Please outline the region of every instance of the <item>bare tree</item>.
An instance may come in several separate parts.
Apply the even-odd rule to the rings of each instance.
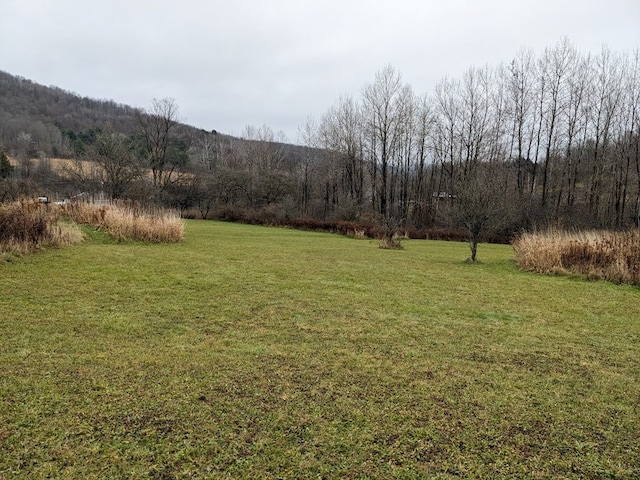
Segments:
[[[534,92],[533,77],[535,66],[533,51],[522,49],[511,63],[508,69],[510,76],[508,87],[512,125],[510,156],[515,157],[517,168],[517,176],[516,185],[520,197],[524,196],[525,190],[529,183],[531,149],[533,142],[531,119],[534,107]]]
[[[272,129],[267,125],[257,128],[248,124],[243,135],[245,141],[243,146],[245,163],[249,176],[249,201],[256,206],[264,204],[269,205],[279,201],[292,192],[293,188],[293,183],[285,149],[286,137],[283,132],[274,133]]]
[[[408,216],[411,200],[410,196],[411,176],[414,171],[414,166],[419,142],[418,138],[419,132],[417,124],[418,120],[418,101],[410,85],[405,85],[401,92],[400,101],[398,143],[398,151],[392,166],[392,185],[390,190],[391,198],[391,205],[397,205],[396,216],[404,221]]]
[[[103,189],[103,178],[104,172],[100,165],[94,162],[88,161],[81,158],[76,158],[64,164],[62,168],[62,173],[70,181],[70,197],[76,197],[79,195],[89,195],[93,197],[97,196]]]
[[[414,224],[422,225],[426,222],[426,218],[430,204],[430,193],[434,193],[434,176],[436,168],[428,168],[427,162],[428,158],[429,142],[435,121],[435,117],[428,97],[425,95],[418,98],[416,102],[414,126],[416,131],[414,139],[415,145],[415,158],[412,179],[411,196],[410,215]],[[431,174],[427,180],[427,172]]]
[[[352,97],[341,97],[327,112],[323,117],[319,129],[319,143],[326,150],[334,169],[337,171],[336,188],[339,192],[337,198],[338,202],[345,200],[360,208],[364,202],[364,188],[365,168],[363,152],[363,144],[362,115],[361,108]]]
[[[365,133],[364,138],[370,165],[373,190],[372,195],[372,205],[383,217],[388,210],[390,172],[396,151],[399,138],[402,108],[401,98],[403,86],[401,76],[392,66],[388,66],[376,73],[374,82],[365,86],[363,93],[363,114]]]
[[[631,161],[635,166],[635,171],[636,191],[633,209],[633,223],[636,227],[640,227],[640,49],[636,49],[629,64],[627,75],[628,80],[627,87],[627,117],[627,133],[624,138],[627,138],[627,153]]]
[[[198,166],[209,171],[214,170],[218,164],[222,149],[218,137],[217,133],[199,132],[195,137],[190,149],[190,154]]]
[[[464,178],[458,183],[455,192],[455,215],[459,223],[466,227],[469,233],[469,242],[471,254],[470,261],[475,262],[477,258],[477,250],[483,234],[489,229],[498,229],[507,225],[510,220],[510,211],[508,206],[513,204],[505,195],[507,180],[502,173],[501,165],[487,162],[474,165]]]
[[[549,184],[550,168],[557,154],[557,147],[558,143],[557,132],[559,120],[566,107],[565,77],[577,57],[577,53],[568,40],[564,39],[554,48],[550,50],[547,49],[541,59],[543,82],[547,87],[548,95],[543,98],[544,104],[543,111],[545,135],[544,160],[542,175],[542,183],[541,204],[543,208],[547,203]]]
[[[606,48],[602,48],[601,54],[594,58],[594,81],[590,108],[591,114],[592,136],[594,143],[591,161],[591,176],[589,184],[589,191],[588,204],[590,213],[597,218],[600,212],[601,200],[604,190],[604,177],[609,162],[611,137],[622,94],[622,81],[620,75],[621,60]]]
[[[464,72],[461,93],[461,115],[460,120],[461,124],[459,141],[461,156],[459,160],[462,165],[462,179],[473,171],[475,167],[480,161],[489,159],[488,149],[489,125],[491,111],[490,88],[490,75],[488,67],[483,69],[471,68]]]
[[[102,168],[99,177],[106,193],[111,199],[122,198],[132,183],[141,178],[142,174],[142,169],[133,151],[130,139],[122,133],[112,132],[98,134],[98,136],[89,157]]]
[[[558,215],[563,197],[566,192],[566,207],[572,207],[575,201],[581,157],[574,152],[576,143],[581,140],[580,133],[585,131],[587,119],[585,112],[585,105],[588,93],[587,89],[590,80],[589,71],[589,58],[576,58],[572,64],[567,77],[567,104],[564,129],[565,142],[564,157],[564,165],[557,194],[556,207],[556,217]]]
[[[312,117],[308,117],[304,124],[299,129],[299,138],[306,147],[304,154],[300,160],[297,172],[297,177],[299,193],[299,211],[303,216],[307,216],[310,212],[312,193],[314,184],[313,180],[316,169],[316,160],[318,156],[313,154],[318,148],[320,143],[318,130],[320,130],[316,122]]]
[[[247,125],[242,136],[245,141],[245,146],[246,162],[250,165],[251,169],[259,172],[263,172],[269,170],[285,170],[286,156],[284,146],[287,140],[283,131],[276,133],[267,125],[256,127],[251,125]]]
[[[187,158],[184,145],[177,136],[177,132],[179,124],[178,107],[174,99],[166,98],[160,100],[154,99],[149,111],[139,112],[137,117],[140,133],[144,143],[144,152],[148,166],[152,169],[153,185],[161,191],[165,190],[171,182],[177,168],[185,163]]]
[[[610,175],[613,184],[610,190],[612,215],[615,219],[614,227],[621,228],[628,223],[627,219],[628,207],[631,202],[631,192],[634,183],[632,177],[639,161],[640,151],[638,143],[640,135],[640,59],[637,50],[634,57],[624,56],[621,60],[621,80],[622,96],[613,132],[614,142],[611,164]],[[640,192],[640,182],[637,190]],[[635,193],[637,198],[639,193]]]
[[[435,190],[432,194],[431,200],[432,214],[435,218],[440,216],[444,207],[449,206],[441,200],[449,199],[455,184],[455,177],[460,161],[462,144],[459,140],[462,126],[461,115],[461,101],[460,82],[445,77],[435,88],[435,115],[434,128],[431,140],[432,149],[437,168],[437,174],[438,178]]]
[[[31,134],[23,131],[18,134],[17,140],[18,144],[17,157],[19,172],[22,179],[29,179],[33,173],[34,161],[33,162],[34,146],[35,144]]]

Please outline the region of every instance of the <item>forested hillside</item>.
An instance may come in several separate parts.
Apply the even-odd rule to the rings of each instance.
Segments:
[[[21,149],[24,133],[30,136],[29,154],[36,155],[41,152],[49,156],[69,156],[73,154],[73,135],[68,134],[92,130],[99,126],[111,123],[120,131],[132,134],[135,130],[135,121],[136,109],[107,100],[94,100],[54,87],[47,87],[20,77],[13,76],[8,73],[0,71],[0,145],[11,151]]]
[[[268,126],[247,127],[241,138],[199,130],[180,123],[179,106],[171,99],[158,100],[145,110],[87,98],[0,72],[0,146],[14,161],[14,168],[0,168],[3,178],[0,199],[45,192],[58,199],[83,193],[179,207],[186,215],[281,223],[302,217],[331,222],[344,221],[375,223],[388,229],[465,228],[476,238],[488,233],[503,234],[552,225],[564,227],[625,228],[640,225],[640,63],[638,53],[613,52],[605,48],[596,53],[581,53],[566,39],[538,54],[523,49],[509,64],[470,68],[459,78],[444,78],[431,93],[418,94],[391,65],[380,70],[358,95],[339,97],[323,116],[300,127],[307,147],[289,145]],[[71,158],[62,172],[50,165],[53,157]]]

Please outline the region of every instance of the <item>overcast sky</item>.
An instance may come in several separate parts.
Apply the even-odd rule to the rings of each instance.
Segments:
[[[318,119],[342,95],[359,96],[364,85],[373,80],[375,72],[390,63],[418,93],[432,92],[437,82],[446,76],[458,78],[467,67],[508,63],[523,46],[537,53],[566,37],[582,52],[598,52],[605,43],[613,51],[630,53],[640,46],[640,0],[179,0],[0,0],[0,70],[93,98],[108,99],[138,107],[149,107],[154,98],[174,97],[184,123],[239,136],[247,125],[268,125],[274,132],[283,131],[291,142],[297,142],[298,128],[310,116]]]

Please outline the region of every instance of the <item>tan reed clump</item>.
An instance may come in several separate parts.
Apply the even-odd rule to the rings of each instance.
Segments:
[[[81,242],[83,237],[78,226],[62,217],[59,210],[54,206],[23,199],[16,202],[0,204],[0,253],[11,253],[26,254],[45,247],[68,245]]]
[[[144,209],[138,204],[130,202],[114,202],[102,205],[87,203],[68,204],[63,206],[64,213],[78,223],[85,224],[104,231],[118,241],[139,241],[157,243],[182,241],[184,237],[184,224],[178,213],[173,211]]]
[[[513,242],[517,265],[520,269],[542,273],[578,274],[594,280],[601,279],[617,283],[640,285],[640,230],[631,230],[622,232],[598,231],[571,232],[555,230],[548,230],[544,232],[528,233],[523,234]]]
[[[16,202],[0,204],[0,254],[27,254],[43,248],[75,244],[82,241],[83,235],[79,225],[87,225],[104,232],[118,241],[139,241],[156,243],[167,242],[178,242],[184,239],[184,225],[179,215],[174,211],[142,209],[139,205],[120,202],[103,205],[79,203],[60,205],[42,203],[24,199]]]

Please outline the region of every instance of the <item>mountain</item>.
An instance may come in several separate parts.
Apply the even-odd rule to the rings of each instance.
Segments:
[[[107,100],[92,99],[54,86],[45,86],[24,78],[0,70],[0,148],[11,152],[22,147],[21,142],[28,134],[31,142],[30,149],[32,154],[43,152],[49,156],[70,156],[74,150],[69,150],[66,139],[109,126],[117,131],[129,134],[134,133],[137,127],[136,116],[142,113],[141,109]],[[200,131],[194,127],[184,126],[187,130]]]

